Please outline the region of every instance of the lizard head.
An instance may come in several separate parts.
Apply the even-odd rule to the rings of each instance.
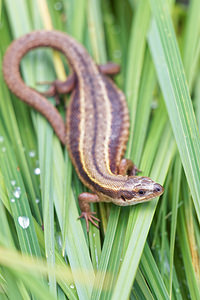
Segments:
[[[159,184],[155,182],[151,179],[147,177],[133,176],[129,176],[125,182],[123,187],[121,191],[119,191],[117,198],[113,199],[112,202],[118,205],[123,206],[133,205],[139,203],[148,201],[159,196],[164,192],[164,188]]]

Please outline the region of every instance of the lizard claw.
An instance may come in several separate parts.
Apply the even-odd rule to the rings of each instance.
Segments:
[[[89,222],[90,222],[96,227],[99,229],[99,228],[98,224],[94,222],[94,220],[98,222],[100,222],[100,220],[93,215],[97,213],[95,212],[82,212],[78,219],[83,218],[85,218],[87,230],[88,233],[89,231]]]

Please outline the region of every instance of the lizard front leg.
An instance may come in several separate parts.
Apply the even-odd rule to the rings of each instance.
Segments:
[[[118,174],[121,175],[125,176],[126,175],[132,176],[136,176],[138,172],[140,172],[142,171],[138,169],[130,159],[123,158],[120,163],[118,169]]]
[[[100,222],[100,220],[94,216],[95,212],[91,212],[89,203],[95,203],[100,202],[100,201],[99,197],[95,194],[90,194],[92,193],[83,192],[85,193],[81,193],[78,198],[79,202],[80,210],[81,208],[81,214],[79,218],[85,218],[87,230],[88,233],[89,231],[89,222],[90,222],[95,226],[98,228],[99,228],[98,224],[94,222],[94,220],[98,222]]]

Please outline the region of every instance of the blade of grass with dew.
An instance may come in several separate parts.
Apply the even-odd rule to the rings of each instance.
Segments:
[[[53,274],[55,273],[57,280],[61,286],[65,291],[66,295],[71,299],[76,299],[75,294],[72,289],[67,291],[64,285],[66,286],[66,282],[72,281],[73,279],[71,271],[69,267],[65,267],[67,265],[60,261],[57,263],[56,268],[50,267],[42,260],[38,261],[37,259],[30,259],[30,257],[26,257],[19,254],[19,252],[4,248],[0,246],[0,252],[2,256],[0,260],[0,264],[7,266],[15,272],[19,272],[19,277],[26,274],[30,274],[34,277],[41,281],[38,275],[40,274],[47,275],[48,273]],[[76,270],[78,278],[83,284],[87,284],[87,279],[82,277],[80,271]],[[7,254],[5,258],[5,253]]]
[[[163,213],[159,213],[158,216],[157,221],[156,219],[156,224],[153,228],[153,235],[151,245],[151,249],[153,250],[157,248],[160,250],[160,247],[158,243],[159,240],[161,224],[163,216]],[[168,197],[169,189],[170,184],[172,179],[172,175],[173,161],[172,161],[171,165],[170,165],[166,180],[165,181],[165,192],[162,197],[162,201],[159,208],[161,212],[163,212],[165,204],[165,196],[166,198]],[[165,215],[164,217],[166,217]]]
[[[148,284],[152,293],[154,297],[154,299],[169,299],[169,295],[163,281],[163,279],[160,273],[159,272],[158,268],[147,243],[146,242],[144,249],[141,261],[141,269],[144,274],[145,274],[145,278],[150,276],[148,275],[151,274],[149,280],[148,279]]]
[[[116,17],[117,28],[120,46],[120,47],[122,54],[121,60],[122,60],[121,64],[124,66],[122,70],[122,76],[124,79],[126,75],[127,61],[127,54],[128,50],[129,38],[131,33],[131,29],[133,17],[133,15],[136,10],[131,7],[131,3],[128,2],[130,1],[116,1],[115,4],[113,11]]]
[[[19,172],[17,168],[16,162],[14,162],[14,153],[9,150],[13,148],[11,146],[9,147],[5,140],[6,147],[6,151],[4,153],[4,157],[1,156],[0,161],[1,159],[1,168],[4,178],[9,199],[7,202],[9,201],[11,209],[11,214],[14,220],[18,238],[19,240],[20,247],[23,253],[28,253],[32,255],[30,256],[35,256],[40,257],[41,255],[37,238],[33,222],[33,218],[31,214],[22,179]],[[16,186],[13,187],[10,183],[10,178],[16,178]],[[38,274],[38,279],[40,280],[41,284],[45,286],[44,282],[41,278],[40,274]]]
[[[133,136],[135,120],[136,111],[138,100],[139,85],[141,76],[143,63],[144,59],[146,40],[146,36],[149,24],[150,16],[150,11],[148,1],[142,1],[144,0],[138,2],[137,8],[132,23],[131,32],[129,41],[128,56],[127,61],[128,61],[125,80],[125,93],[127,97],[127,101],[129,106],[130,118],[130,135],[128,143],[127,153],[127,157],[132,158],[134,149],[132,148],[133,140]]]
[[[55,296],[51,294],[53,293],[50,292],[48,287],[44,287],[38,279],[31,275],[27,276],[27,274],[20,274],[18,271],[17,274],[14,276],[19,276],[20,280],[21,278],[22,280],[27,288],[27,289],[31,291],[35,298],[36,299],[44,300],[48,299],[51,300],[55,300],[58,298]],[[29,299],[28,297],[27,300]]]
[[[62,289],[65,294],[66,294],[68,298],[73,300],[78,299],[77,293],[75,288],[73,276],[71,270],[67,265],[68,276],[64,275],[65,276],[57,276],[57,272],[56,275],[57,281],[59,285]],[[44,253],[45,251],[44,237],[43,232],[40,226],[35,222],[35,226],[37,235],[39,242],[40,247],[42,252]],[[55,256],[56,262],[55,267],[59,266],[64,270],[66,267],[66,262],[62,256],[61,255],[57,248],[55,248]],[[61,273],[59,270],[59,274]],[[82,276],[82,275],[83,274],[79,275]]]
[[[136,299],[154,299],[152,294],[148,286],[142,273],[140,269],[138,268],[136,276],[136,279],[132,288],[130,296],[130,299],[132,299],[132,295],[134,298],[134,295]]]
[[[122,253],[125,235],[126,230],[127,226],[127,214],[126,209],[120,211],[120,215],[118,221],[118,223],[114,237],[114,238],[111,251],[106,269],[106,272],[103,273],[109,276],[106,276],[103,283],[103,287],[99,298],[102,299],[111,299],[112,292],[115,285],[116,280],[118,273],[118,271],[122,262]],[[102,262],[102,258],[100,262]],[[98,295],[98,291],[96,294]],[[98,273],[100,270],[99,268]]]
[[[185,177],[182,183],[182,190],[184,191],[183,196],[183,204],[180,208],[179,216],[180,215],[178,227],[178,234],[183,245],[181,249],[183,260],[187,282],[190,293],[191,299],[197,299],[200,292],[200,267],[199,254],[197,250],[197,247],[195,239],[193,222],[194,214],[190,194],[186,183]]]
[[[7,204],[6,205],[10,206],[12,215],[14,220],[19,240],[20,245],[22,252],[27,253],[34,255],[41,256],[38,242],[33,223],[32,216],[26,194],[26,192],[15,158],[15,154],[13,153],[11,145],[5,139],[4,146],[5,151],[1,151],[0,155],[1,165],[1,171],[3,175],[6,188],[8,196],[6,200]],[[15,180],[15,184],[13,187],[12,182],[13,177]],[[4,131],[0,126],[2,132]]]
[[[174,178],[173,187],[172,206],[172,217],[171,221],[170,238],[170,273],[169,286],[169,290],[170,298],[172,298],[172,285],[173,275],[173,271],[174,265],[173,267],[174,257],[174,253],[176,230],[177,221],[178,207],[178,203],[180,191],[181,172],[182,168],[182,167],[179,155],[176,156],[176,157],[174,169]]]
[[[162,274],[166,287],[169,287],[169,266],[170,254],[169,243],[166,233],[163,237],[162,235],[162,239],[166,239],[164,240],[166,241],[162,242],[165,246],[165,257],[164,255],[162,262],[159,258],[159,260],[158,264],[161,266],[165,265],[165,268],[163,268],[163,274]],[[172,292],[172,299],[182,300],[182,296],[180,293],[180,285],[178,281],[176,273],[175,268],[173,269],[173,273]],[[159,249],[158,251],[158,257],[159,255]]]
[[[106,43],[108,55],[108,61],[111,61],[116,63],[119,64],[120,68],[120,72],[114,77],[114,81],[121,87],[122,86],[123,78],[122,74],[125,67],[123,64],[124,60],[122,60],[122,54],[120,42],[119,29],[117,28],[116,21],[112,13],[111,5],[112,4],[107,1],[103,1],[102,6],[102,15],[104,24],[105,36]]]
[[[166,269],[166,263],[162,263],[165,262],[166,262],[166,246],[167,238],[166,240],[167,230],[167,222],[165,217],[167,213],[168,195],[169,194],[167,194],[163,196],[163,201],[162,212],[161,224],[160,233],[161,237],[160,248],[160,262],[161,262],[160,266],[160,270],[162,278],[164,278],[164,274]]]
[[[193,85],[193,84],[195,77],[195,71],[197,70],[199,54],[200,50],[200,20],[199,16],[200,6],[200,2],[197,0],[192,0],[190,3],[187,15],[185,27],[184,29],[185,31],[183,38],[183,46],[182,44],[183,53],[182,58],[183,56],[183,62],[186,75],[189,84],[190,90]]]
[[[107,270],[110,257],[113,246],[115,235],[117,231],[117,225],[120,213],[120,209],[119,207],[115,207],[111,209],[110,217],[109,215],[108,225],[106,233],[102,251],[98,270],[96,274],[93,291],[91,297],[91,299],[100,299],[100,298],[103,288],[104,281],[106,277],[106,270]],[[94,288],[98,285],[98,289]]]
[[[195,111],[197,122],[197,124],[200,131],[200,100],[199,102],[200,96],[200,73],[198,73],[196,82],[194,92],[194,101]]]
[[[100,6],[100,1],[90,0],[89,0],[87,8],[88,12],[88,17],[90,40],[92,46],[93,56],[94,57],[96,62],[99,63],[104,63],[107,61],[106,60],[105,39],[102,24],[102,18]]]
[[[18,279],[16,284],[16,282],[13,278],[11,279],[10,269],[1,267],[1,271],[0,272],[3,279],[3,282],[0,283],[1,289],[3,284],[5,284],[4,292],[8,295],[8,293],[11,294],[13,290],[13,294],[17,297],[17,295],[21,295],[17,298],[19,298],[22,296],[26,299],[25,297],[28,293],[19,278]],[[1,247],[3,244],[6,248],[13,249],[15,248],[14,244],[11,231],[6,214],[5,208],[2,201],[0,201],[0,241]],[[2,200],[2,197],[7,197],[2,194],[2,181],[4,180],[1,180],[0,196]],[[21,292],[17,289],[20,283]]]
[[[134,214],[129,218],[134,221],[134,227],[130,226],[131,230],[133,227],[129,240],[127,248],[124,255],[123,263],[120,270],[112,296],[112,299],[127,299],[133,282],[145,242],[149,229],[157,203],[157,199],[155,199],[145,205],[139,206],[134,207]],[[162,134],[162,136],[157,153],[155,158],[156,164],[152,170],[150,174],[151,178],[157,178],[158,181],[162,183],[166,175],[171,160],[174,154],[175,148],[173,139],[171,133],[168,126],[167,126]],[[143,160],[141,164],[142,167]]]
[[[32,128],[29,123],[30,123],[26,115],[28,111],[23,109],[24,105],[17,100],[13,96],[13,104],[12,102],[6,86],[5,86],[1,71],[0,76],[1,86],[0,93],[1,99],[7,99],[0,102],[1,120],[5,125],[8,136],[10,141],[12,141],[13,148],[16,154],[17,160],[19,164],[22,174],[23,180],[26,186],[27,192],[30,196],[34,213],[37,217],[38,222],[41,223],[41,216],[37,205],[35,200],[39,195],[40,193],[37,188],[37,180],[35,177],[31,178],[31,175],[33,171],[33,168],[36,162],[35,158],[30,157],[30,152],[29,151],[28,144],[31,145],[31,149],[34,149],[35,140],[35,136],[31,132]],[[9,25],[5,24],[1,29],[1,33],[2,43],[8,44],[7,42],[8,38],[6,37],[8,33],[6,28]],[[27,128],[23,131],[21,133],[18,125],[17,112],[15,113],[14,105],[17,105],[18,103],[20,108],[18,111],[19,115],[19,119],[21,119],[21,123],[23,124],[23,128]],[[24,136],[28,136],[28,140],[32,142],[27,144],[25,149],[22,140],[25,140]],[[5,53],[5,49],[1,48],[1,53]]]
[[[40,132],[39,143],[40,147],[43,146],[43,150],[39,150],[39,154],[41,174],[41,186],[43,210],[44,237],[45,239],[45,252],[48,264],[51,266],[55,265],[55,255],[54,234],[55,234],[54,229],[54,219],[53,200],[52,196],[53,194],[52,187],[53,189],[52,178],[52,171],[51,173],[52,168],[51,164],[52,160],[53,133],[51,128],[48,125],[45,131],[44,126],[41,119],[38,130]],[[49,274],[49,285],[50,289],[55,296],[56,294],[56,281],[55,276]]]
[[[151,27],[148,38],[151,51],[158,77],[159,82],[162,90],[176,141],[184,169],[192,195],[198,219],[200,220],[200,204],[198,199],[200,199],[200,163],[199,159],[200,155],[200,139],[189,93],[179,52],[169,12],[168,3],[164,1],[151,0],[152,11],[155,19]]]
[[[20,279],[17,278],[17,281],[14,273],[15,272],[13,272],[7,268],[3,267],[1,267],[1,274],[4,278],[6,282],[5,290],[4,295],[6,299],[21,299],[23,296],[23,299],[28,299],[27,294],[27,290],[25,293],[25,290],[21,283]]]
[[[66,28],[68,33],[72,35],[73,35],[74,38],[80,42],[82,42],[83,38],[84,31],[85,27],[86,19],[86,8],[87,2],[84,0],[70,0],[65,2],[64,3],[64,9],[65,13],[68,17],[67,16],[67,21]],[[78,6],[78,10],[77,8]]]
[[[138,94],[138,101],[134,129],[134,134],[133,132],[134,137],[132,145],[132,149],[134,149],[133,159],[138,168],[141,157],[149,124],[149,120],[151,111],[151,107],[152,99],[156,81],[155,71],[152,62],[149,51],[146,50],[144,61],[143,70],[141,76],[140,86]]]
[[[4,201],[0,200],[0,244],[10,248],[14,247],[13,239],[12,238],[12,234],[9,225],[8,220],[6,214],[5,207],[3,206],[3,202]],[[0,180],[1,184],[0,185],[1,186],[0,191],[0,198],[2,199],[3,194],[2,191],[2,180]],[[0,174],[0,177],[2,177],[2,174]]]

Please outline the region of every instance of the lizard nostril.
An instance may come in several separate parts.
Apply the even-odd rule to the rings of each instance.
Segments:
[[[154,192],[161,192],[162,190],[162,186],[158,184],[156,184],[154,190]]]

